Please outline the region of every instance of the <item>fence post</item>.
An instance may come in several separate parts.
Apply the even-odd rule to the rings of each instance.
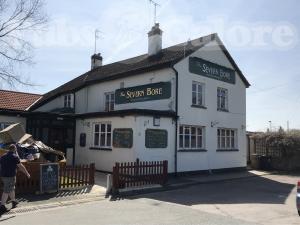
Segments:
[[[113,194],[117,194],[119,190],[119,163],[116,163],[114,167],[113,168],[113,185],[112,190]]]
[[[168,174],[168,162],[169,161],[165,160],[163,162],[163,184],[164,186],[167,182]]]
[[[91,165],[90,163],[89,174],[89,185],[94,185],[95,183],[95,165],[93,162]]]

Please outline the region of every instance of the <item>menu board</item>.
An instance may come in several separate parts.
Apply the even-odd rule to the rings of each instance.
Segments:
[[[40,167],[40,192],[43,193],[51,193],[58,192],[59,184],[59,164],[57,163],[49,163],[45,164],[41,164]]]
[[[145,132],[145,142],[146,148],[166,148],[168,144],[168,134],[167,130],[157,129],[147,129]]]
[[[113,146],[117,148],[131,148],[133,145],[133,130],[130,128],[117,128],[113,130]]]

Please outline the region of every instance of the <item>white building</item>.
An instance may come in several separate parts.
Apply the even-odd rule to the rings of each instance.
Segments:
[[[148,53],[132,58],[106,65],[102,65],[102,58],[99,53],[92,56],[92,69],[84,74],[44,95],[31,109],[36,113],[57,115],[56,120],[62,120],[66,117],[76,122],[73,146],[74,162],[80,164],[95,162],[97,170],[106,171],[112,171],[115,162],[123,162],[134,161],[138,158],[145,161],[162,160],[168,160],[169,173],[236,168],[246,168],[246,89],[250,85],[216,34],[213,34],[184,43],[162,49],[162,32],[157,23],[148,34]]]

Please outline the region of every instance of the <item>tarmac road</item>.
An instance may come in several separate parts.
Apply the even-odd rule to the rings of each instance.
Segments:
[[[96,202],[92,202],[79,205],[65,207],[61,207],[49,210],[45,210],[22,214],[18,214],[14,217],[3,216],[2,218],[1,225],[42,225],[40,224],[47,225],[53,224],[58,225],[86,225],[103,224],[107,225],[114,224],[165,224],[190,224],[213,225],[250,225],[255,223],[244,222],[230,217],[208,213],[177,204],[142,198],[141,199],[129,200],[120,200],[114,201],[104,200]]]

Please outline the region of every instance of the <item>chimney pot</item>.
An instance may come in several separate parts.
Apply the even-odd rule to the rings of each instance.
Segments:
[[[91,57],[91,69],[97,68],[102,66],[102,61],[103,59],[100,53],[95,54],[97,53],[93,54]]]

